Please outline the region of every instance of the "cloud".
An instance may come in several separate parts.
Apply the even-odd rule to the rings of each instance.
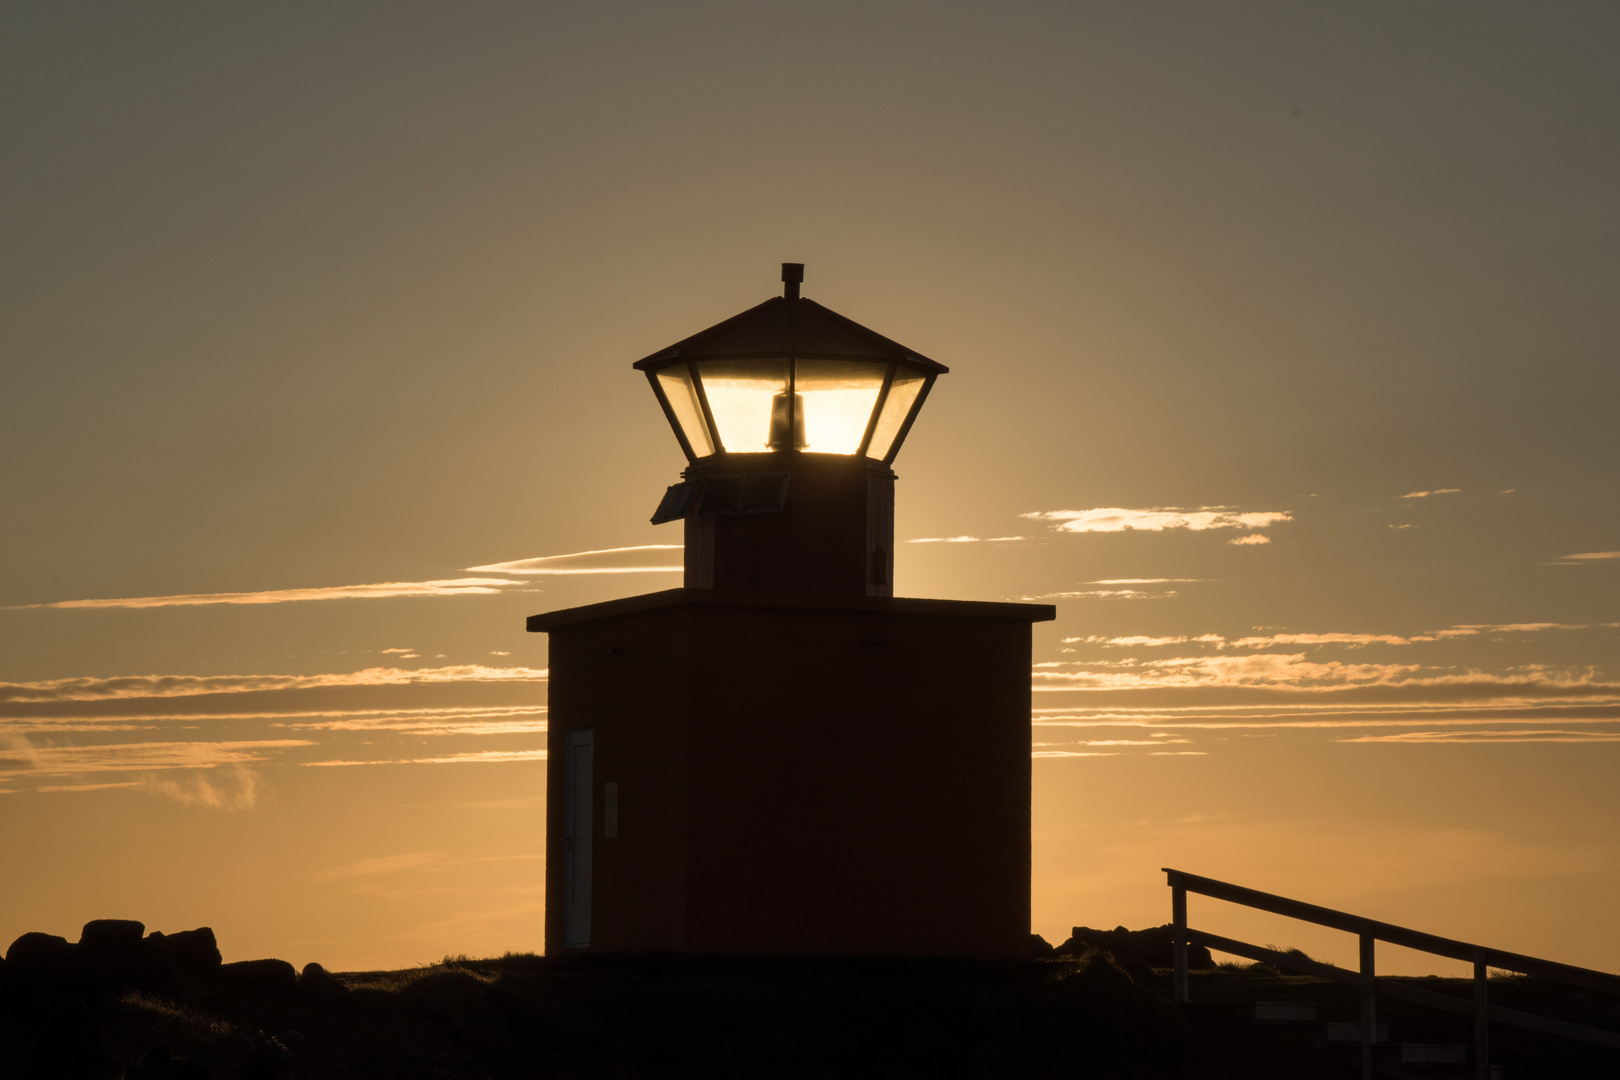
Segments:
[[[1159,507],[1145,509],[1099,508],[1087,510],[1064,510],[1024,513],[1023,518],[1054,522],[1059,531],[1079,533],[1100,532],[1185,530],[1200,531],[1215,529],[1256,529],[1293,520],[1290,512],[1238,512],[1229,507],[1204,507],[1197,510]]]
[[[1506,689],[1567,691],[1577,687],[1595,687],[1606,693],[1611,685],[1600,681],[1595,668],[1559,669],[1543,665],[1527,665],[1499,674],[1407,663],[1369,663],[1319,662],[1306,659],[1306,654],[1251,653],[1233,656],[1186,656],[1152,660],[1122,660],[1108,666],[1113,670],[1065,672],[1038,669],[1031,672],[1035,690],[1106,690],[1164,688],[1281,688],[1310,692],[1356,687],[1393,686],[1491,686],[1499,694]]]
[[[1031,753],[1031,758],[1068,758],[1102,756],[1120,756],[1115,752],[1089,752],[1046,750],[1036,750]]]
[[[549,670],[517,667],[501,668],[478,665],[454,665],[435,668],[409,669],[373,667],[353,672],[309,675],[232,675],[210,676],[153,675],[100,678],[87,677],[19,683],[0,683],[0,702],[87,701],[130,698],[157,698],[337,687],[399,685],[429,683],[516,681],[546,681]]]
[[[495,594],[503,587],[522,583],[503,579],[481,578],[459,578],[435,581],[379,583],[375,584],[263,591],[61,601],[49,603],[15,606],[6,610],[55,609],[146,608],[224,604],[252,605],[314,600],[483,595]]]
[[[1058,592],[1019,597],[1020,601],[1028,602],[1049,599],[1100,598],[1143,599],[1165,599],[1180,595],[1175,589],[1155,592],[1131,589],[1118,589],[1116,590],[1086,590]]]
[[[1262,545],[1271,543],[1271,538],[1262,534],[1253,534],[1235,538],[1228,541],[1229,544],[1239,546]]]
[[[273,725],[296,730],[343,731],[355,732],[382,731],[406,732],[420,736],[481,736],[543,733],[548,731],[547,706],[532,706],[525,708],[468,708],[444,710],[358,711],[346,715],[310,714],[306,717],[279,717]]]
[[[1546,729],[1519,729],[1502,731],[1422,731],[1375,735],[1367,735],[1339,740],[1346,743],[1443,744],[1464,744],[1577,743],[1607,743],[1620,742],[1620,731],[1577,731]]]
[[[520,575],[563,575],[674,572],[685,570],[681,558],[669,553],[683,551],[683,545],[656,544],[613,548],[539,557],[466,568],[468,572],[515,574]]]
[[[1111,638],[1090,637],[1086,638],[1065,638],[1066,642],[1073,641],[1090,643],[1095,642],[1110,646],[1130,646],[1153,647],[1187,643],[1190,639],[1185,636],[1151,637],[1139,635]]]
[[[1187,583],[1207,581],[1212,579],[1172,578],[1135,578],[1133,579],[1102,579],[1088,582],[1085,584],[1102,585],[1158,584],[1165,583]]]
[[[1413,639],[1396,635],[1364,633],[1331,633],[1320,633],[1278,634],[1266,636],[1252,636],[1219,643],[1221,648],[1260,648],[1275,645],[1318,645],[1337,644],[1354,648],[1372,644],[1402,645],[1411,643]]]
[[[167,775],[147,779],[140,786],[148,792],[185,805],[225,811],[238,811],[251,809],[257,805],[267,790],[261,775],[253,768],[240,764],[233,764],[206,771],[191,770],[175,775]]]
[[[93,773],[212,768],[216,766],[249,764],[264,760],[274,750],[315,745],[308,739],[284,739],[215,741],[173,741],[59,746],[34,744],[19,736],[7,736],[8,749],[0,752],[0,780],[28,775],[39,776],[79,775]]]
[[[1544,623],[1462,624],[1440,630],[1411,635],[1359,632],[1281,633],[1229,639],[1217,634],[1160,637],[1140,636],[1107,637],[1099,635],[1062,638],[1062,644],[1099,644],[1105,647],[1151,647],[1187,643],[1211,645],[1219,649],[1235,648],[1256,649],[1282,645],[1338,646],[1357,648],[1375,644],[1402,646],[1421,643],[1430,643],[1489,634],[1538,632],[1552,630],[1620,629],[1620,623],[1594,623],[1572,624]]]
[[[1424,498],[1436,495],[1455,493],[1459,493],[1462,489],[1453,489],[1439,489],[1420,491],[1414,491],[1398,497],[1402,499],[1413,499]]]
[[[1030,538],[1022,536],[1006,536],[983,538],[965,535],[950,537],[935,537],[910,539],[905,542],[910,543],[969,543],[1022,541]]]
[[[1620,559],[1620,551],[1606,551],[1602,552],[1590,552],[1573,554],[1560,557],[1559,561],[1549,565],[1564,565],[1568,566],[1589,565],[1601,561]]]
[[[443,854],[439,852],[412,852],[360,860],[341,866],[329,868],[312,875],[316,882],[328,882],[341,879],[374,876],[419,868],[442,860]]]
[[[417,764],[488,763],[546,760],[547,752],[544,748],[512,751],[476,751],[429,757],[410,758],[348,760],[329,760],[301,762],[301,765],[318,767]]]

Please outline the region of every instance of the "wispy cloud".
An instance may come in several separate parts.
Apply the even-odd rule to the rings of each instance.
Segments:
[[[328,882],[342,879],[369,877],[415,869],[443,860],[443,853],[428,851],[402,853],[394,855],[364,859],[318,872],[312,876],[317,882]]]
[[[1101,579],[1089,582],[1085,584],[1100,585],[1124,585],[1147,584],[1180,583],[1189,583],[1212,580],[1210,579],[1178,578],[1160,578]]]
[[[1620,717],[1620,697],[1594,705],[1590,698],[1380,702],[1361,699],[1291,700],[1266,706],[1224,704],[1212,701],[1180,706],[1121,706],[1094,708],[1034,708],[1035,727],[1092,728],[1141,728],[1170,726],[1181,732],[1299,729],[1395,728],[1492,725],[1496,724],[1603,725],[1606,732]]]
[[[1463,489],[1447,488],[1439,489],[1417,491],[1413,491],[1398,497],[1402,499],[1415,499],[1424,498],[1436,495],[1458,493]]]
[[[1620,551],[1605,551],[1603,552],[1593,552],[1579,553],[1563,556],[1556,562],[1549,565],[1558,565],[1579,566],[1590,565],[1597,562],[1611,560],[1620,560]]]
[[[1494,634],[1531,633],[1554,630],[1620,629],[1620,623],[1591,623],[1571,624],[1542,622],[1538,623],[1462,624],[1439,630],[1409,635],[1363,632],[1284,633],[1248,636],[1232,639],[1216,634],[1156,637],[1143,635],[1111,637],[1097,635],[1063,638],[1063,644],[1098,644],[1108,647],[1154,647],[1186,643],[1206,644],[1219,649],[1237,648],[1254,649],[1278,646],[1337,646],[1356,648],[1377,644],[1401,646]]]
[[[467,572],[527,575],[564,575],[675,572],[684,570],[681,556],[674,554],[683,551],[683,545],[660,544],[656,545],[640,545],[537,557],[466,568]]]
[[[1412,663],[1352,663],[1310,660],[1305,653],[1253,653],[1227,656],[1184,656],[1151,660],[1123,659],[1090,671],[1033,670],[1034,690],[1108,690],[1186,688],[1271,688],[1307,692],[1374,687],[1466,687],[1469,694],[1485,688],[1501,697],[1506,690],[1521,693],[1568,692],[1581,689],[1607,694],[1617,688],[1602,680],[1596,668],[1560,668],[1539,664],[1522,665],[1496,673]]]
[[[1339,740],[1350,743],[1430,744],[1483,744],[1554,743],[1609,743],[1620,742],[1620,731],[1578,731],[1536,728],[1498,731],[1485,730],[1467,731],[1421,731],[1386,734],[1370,734]]]
[[[1271,543],[1271,539],[1267,536],[1262,534],[1250,534],[1229,540],[1228,543],[1232,545],[1241,546],[1262,545]]]
[[[547,756],[546,749],[528,749],[512,751],[476,751],[428,757],[372,759],[306,761],[301,765],[318,767],[417,764],[498,763],[545,760]]]
[[[1176,590],[1151,591],[1131,589],[1115,589],[1111,590],[1082,590],[1057,592],[1019,597],[1018,600],[1026,602],[1051,599],[1097,598],[1106,599],[1165,599],[1179,595]]]
[[[1106,756],[1120,756],[1115,752],[1072,751],[1056,750],[1036,750],[1031,753],[1031,758],[1068,758]]]
[[[250,766],[237,763],[206,770],[190,770],[147,778],[140,786],[150,793],[189,806],[224,811],[240,811],[254,808],[262,801],[268,789],[259,773]]]
[[[984,538],[968,535],[950,537],[933,537],[910,539],[905,542],[910,543],[946,543],[950,544],[967,543],[1023,541],[1030,538],[1022,536],[1004,536]]]
[[[431,683],[518,681],[545,681],[548,677],[547,669],[474,665],[454,665],[435,668],[410,669],[373,667],[353,672],[306,675],[227,675],[215,676],[151,675],[98,678],[87,677],[17,683],[0,683],[0,702],[88,701],[109,699],[170,697],[350,686],[374,686]]]
[[[1235,529],[1257,529],[1293,520],[1290,512],[1240,512],[1230,507],[1217,506],[1188,509],[1162,507],[1141,509],[1103,508],[1033,512],[1022,514],[1023,518],[1053,522],[1058,531],[1079,533],[1098,532]]]
[[[0,751],[0,780],[27,775],[40,776],[81,775],[90,773],[195,769],[262,762],[274,751],[314,745],[310,740],[292,739],[209,741],[172,741],[60,746],[36,744],[16,736],[7,737],[7,749]]]
[[[211,605],[256,605],[318,600],[489,595],[521,582],[489,578],[459,578],[433,581],[377,583],[373,584],[244,592],[189,594],[162,596],[74,600],[15,606],[7,610],[61,609],[148,608]]]

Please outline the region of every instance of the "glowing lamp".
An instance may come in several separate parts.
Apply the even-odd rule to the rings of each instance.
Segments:
[[[784,294],[638,361],[689,463],[682,482],[667,489],[652,521],[686,520],[686,587],[892,596],[893,473],[890,468],[934,382],[948,368],[800,295],[803,264],[784,263]]]
[[[646,375],[685,455],[693,463],[720,455],[796,452],[856,456],[888,464],[894,460],[936,377],[949,369],[798,294],[804,265],[783,263],[784,293],[634,364]]]

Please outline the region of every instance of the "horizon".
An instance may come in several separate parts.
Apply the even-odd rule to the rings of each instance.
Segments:
[[[1055,603],[1058,621],[1035,627],[1033,930],[1058,945],[1073,926],[1142,928],[1170,921],[1167,866],[1488,946],[1620,971],[1620,785],[1620,370],[1615,319],[1620,12],[1450,3],[1325,11],[834,3],[813,9],[629,4],[617,8],[13,10],[4,13],[6,351],[0,367],[0,855],[10,870],[0,938],[123,917],[166,932],[211,925],[228,957],[272,956],[352,971],[543,948],[546,636],[524,632],[526,616],[680,585],[680,530],[647,521],[685,459],[634,361],[779,293],[782,261],[806,263],[803,295],[947,365],[897,458],[895,595]],[[1350,964],[1352,938],[1194,898],[1193,925]],[[1448,964],[1387,946],[1379,971],[1448,974]]]

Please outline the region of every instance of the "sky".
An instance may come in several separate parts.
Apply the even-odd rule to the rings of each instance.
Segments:
[[[547,640],[524,632],[525,615],[680,585],[679,527],[647,521],[684,459],[633,361],[778,293],[781,261],[806,263],[804,294],[947,365],[897,461],[897,595],[1056,603],[1058,620],[1035,627],[1032,927],[1055,943],[1074,926],[1157,926],[1170,917],[1162,867],[1174,867],[1465,940],[1620,971],[1620,406],[1620,11],[1607,4],[753,3],[7,5],[0,9],[0,706],[0,940],[120,916],[166,931],[212,925],[229,960],[268,956],[350,970],[542,948]],[[1194,897],[1193,925],[1354,964],[1348,937]],[[1385,949],[1383,971],[1450,971],[1445,962]]]

